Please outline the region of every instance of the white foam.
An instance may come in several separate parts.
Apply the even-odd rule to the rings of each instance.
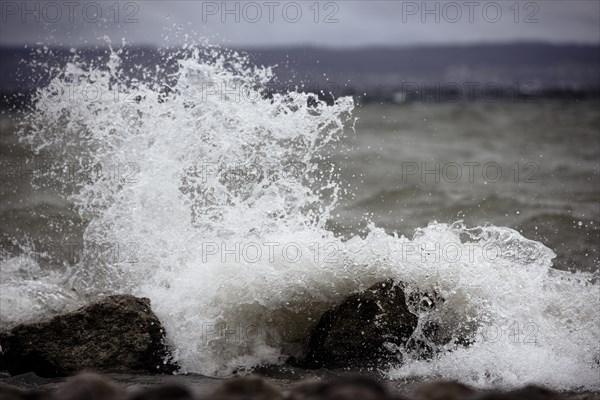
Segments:
[[[83,164],[135,166],[135,175],[117,181],[107,176],[84,183],[69,197],[90,222],[85,232],[86,246],[114,243],[131,246],[133,259],[106,259],[80,265],[57,286],[76,290],[81,298],[126,292],[149,297],[164,326],[177,363],[186,371],[221,376],[263,363],[282,362],[284,354],[297,353],[323,311],[350,295],[388,277],[407,283],[407,290],[434,291],[446,300],[433,312],[420,311],[421,323],[431,320],[441,322],[448,336],[470,335],[476,342],[467,348],[448,345],[431,361],[418,361],[405,354],[405,365],[388,369],[389,378],[419,375],[442,375],[480,384],[515,385],[530,381],[563,388],[598,388],[599,323],[597,286],[590,283],[592,276],[551,270],[553,251],[511,229],[491,226],[468,228],[459,223],[452,225],[433,223],[417,231],[413,238],[391,236],[373,225],[367,237],[343,241],[324,228],[342,187],[334,179],[324,178],[318,167],[319,153],[351,130],[353,101],[344,97],[332,105],[308,106],[310,95],[294,92],[263,99],[261,91],[272,77],[271,69],[250,67],[245,57],[211,48],[200,51],[189,47],[182,58],[169,95],[162,98],[163,82],[129,83],[120,73],[120,55],[113,52],[107,65],[92,70],[73,61],[60,73],[50,87],[61,87],[77,78],[89,81],[106,93],[118,82],[125,93],[142,94],[141,102],[115,102],[111,96],[97,102],[69,101],[65,95],[52,102],[40,101],[27,124],[37,127],[23,138],[37,149],[52,147],[61,160]],[[207,94],[209,82],[212,88],[227,88],[229,95]],[[237,101],[230,90],[242,85],[247,93]],[[0,309],[3,318],[18,319],[8,305]],[[34,292],[16,292],[14,286],[9,295],[37,298]],[[497,329],[505,330],[499,337],[489,335]],[[42,90],[40,99],[50,95]]]

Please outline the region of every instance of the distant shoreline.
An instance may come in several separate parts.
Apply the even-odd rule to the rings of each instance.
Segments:
[[[376,102],[393,103],[416,102],[440,103],[455,102],[500,101],[504,100],[526,102],[547,98],[570,99],[600,98],[600,44],[557,44],[525,42],[519,43],[456,45],[448,46],[375,47],[365,48],[329,48],[306,46],[222,49],[224,55],[230,54],[231,50],[246,54],[248,65],[272,67],[274,77],[264,89],[268,95],[292,90],[317,93],[325,100],[351,95],[361,103]],[[103,46],[72,49],[63,47],[14,47],[0,46],[0,92],[3,96],[17,94],[27,97],[37,89],[48,85],[52,70],[59,71],[76,53],[81,64],[104,62],[108,58],[109,49]],[[186,51],[178,47],[164,48],[125,46],[121,58],[121,70],[133,79],[144,79],[143,71],[157,71],[159,81],[164,81],[177,67],[178,52]]]

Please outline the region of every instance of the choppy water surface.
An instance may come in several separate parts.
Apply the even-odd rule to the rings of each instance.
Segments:
[[[446,300],[434,311],[418,311],[421,326],[428,321],[440,322],[451,341],[431,360],[423,361],[399,348],[405,364],[390,365],[384,372],[389,379],[442,375],[478,385],[512,386],[534,381],[561,389],[598,389],[600,322],[598,315],[599,163],[600,156],[598,104],[568,102],[381,105],[356,106],[349,97],[328,105],[308,94],[294,92],[269,98],[261,95],[272,76],[271,69],[252,67],[242,56],[217,49],[181,50],[178,72],[166,78],[155,78],[149,70],[145,82],[128,79],[118,53],[92,67],[73,60],[38,97],[37,107],[25,115],[5,114],[2,119],[2,232],[1,319],[3,328],[68,310],[107,293],[128,293],[149,297],[167,332],[167,340],[182,371],[221,377],[262,364],[283,363],[288,355],[300,355],[308,333],[324,311],[347,296],[389,277],[406,283],[409,291],[435,291]],[[70,83],[91,82],[102,95],[92,101],[64,94]],[[207,82],[218,88],[242,87],[243,94],[207,95]],[[465,349],[454,342],[466,335],[475,342]],[[426,340],[418,327],[413,336]]]

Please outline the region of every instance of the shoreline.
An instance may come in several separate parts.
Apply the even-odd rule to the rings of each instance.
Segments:
[[[213,394],[217,388],[239,377],[235,376],[224,378],[210,377],[196,374],[156,375],[131,372],[133,373],[102,373],[98,375],[112,382],[125,389],[126,393],[135,393],[141,390],[169,385],[177,385],[187,388],[196,396],[202,399]],[[2,385],[9,385],[24,390],[40,391],[50,393],[54,393],[66,382],[74,377],[43,378],[33,373],[29,373],[13,376],[0,372],[0,395],[2,391]],[[295,379],[287,379],[260,375],[251,375],[261,377],[283,393],[289,393],[292,388],[302,382],[321,381],[329,381],[345,376],[360,376],[351,372],[331,370],[321,370],[317,371],[301,370],[302,375]],[[412,400],[420,388],[445,382],[457,382],[430,378],[422,379],[418,377],[399,380],[381,380],[369,375],[359,375],[368,379],[375,379],[385,386],[391,396],[402,396]],[[569,391],[555,390],[561,397],[567,399],[600,399],[600,391]],[[475,392],[481,395],[495,391],[517,390],[527,387],[525,383],[523,386],[510,389],[489,387],[485,388],[474,388]]]
[[[209,396],[221,387],[252,376],[261,378],[261,382],[283,393],[292,391],[306,382],[330,382],[328,387],[334,387],[338,381],[347,384],[356,378],[369,382],[375,382],[390,395],[411,398],[424,386],[437,387],[442,382],[467,388],[480,397],[490,392],[497,393],[528,390],[532,387],[555,394],[555,398],[600,399],[600,392],[593,383],[585,387],[559,386],[523,380],[516,385],[480,385],[451,380],[441,375],[418,376],[396,379],[385,379],[381,372],[388,364],[384,362],[388,353],[375,354],[386,345],[376,342],[379,338],[391,336],[381,330],[382,325],[373,324],[380,330],[375,330],[366,322],[378,320],[377,316],[382,315],[384,321],[393,322],[394,327],[404,324],[413,330],[417,317],[408,310],[408,304],[419,304],[421,308],[433,308],[444,300],[436,295],[415,292],[405,296],[403,285],[390,280],[380,282],[362,292],[352,295],[325,313],[311,333],[308,347],[303,358],[293,363],[263,365],[251,369],[237,370],[223,378],[196,374],[177,373],[179,368],[164,343],[164,330],[160,321],[153,312],[149,299],[126,295],[109,296],[69,313],[59,315],[42,322],[20,325],[9,331],[0,332],[0,394],[10,386],[25,390],[52,392],[58,391],[65,382],[87,373],[98,374],[96,380],[108,380],[127,393],[136,392],[142,389],[172,385],[180,386],[197,396]],[[362,335],[356,335],[356,326],[362,321]],[[398,342],[405,345],[410,351],[410,343]],[[127,341],[130,345],[122,347],[123,341]]]

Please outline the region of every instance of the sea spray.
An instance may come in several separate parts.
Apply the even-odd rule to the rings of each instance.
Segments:
[[[2,319],[10,324],[61,309],[48,306],[47,293],[55,292],[67,308],[108,293],[130,293],[151,298],[153,308],[166,328],[168,342],[182,371],[221,376],[267,363],[283,363],[288,355],[301,355],[310,330],[325,311],[348,296],[389,277],[403,283],[411,293],[435,293],[442,299],[433,310],[412,309],[421,318],[413,339],[425,342],[435,350],[431,359],[402,349],[404,365],[389,365],[387,377],[446,376],[481,385],[516,385],[528,381],[563,388],[597,388],[600,324],[597,314],[598,289],[590,274],[561,272],[551,268],[554,253],[540,243],[528,240],[512,229],[492,226],[475,227],[434,222],[416,231],[412,238],[394,236],[371,224],[367,235],[344,240],[325,228],[344,189],[333,167],[323,161],[327,147],[339,142],[351,130],[353,101],[343,97],[328,105],[313,94],[296,92],[273,94],[266,90],[273,77],[272,69],[253,67],[245,56],[216,48],[188,46],[164,59],[174,70],[147,70],[136,80],[123,69],[124,50],[112,51],[101,60],[87,64],[76,56],[63,68],[58,69],[50,85],[38,93],[36,106],[24,123],[22,140],[38,151],[51,151],[55,161],[84,172],[85,179],[66,180],[62,174],[44,177],[63,182],[68,197],[87,224],[84,234],[85,247],[92,249],[116,243],[118,251],[98,252],[92,261],[76,263],[62,278],[48,279],[41,271],[35,279],[13,275],[2,282]],[[75,83],[87,82],[102,96],[75,100],[64,91]],[[424,333],[424,325],[435,321],[446,340],[434,343]],[[5,293],[25,299],[18,309],[4,303]],[[43,282],[47,287],[18,291],[16,287],[32,287]],[[21,265],[14,270],[36,267]]]

